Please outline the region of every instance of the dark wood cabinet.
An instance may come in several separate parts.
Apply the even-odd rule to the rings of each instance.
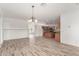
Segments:
[[[54,28],[45,26],[41,27],[43,28],[43,36],[47,38],[53,38],[54,36]]]
[[[53,38],[53,35],[55,35],[51,32],[44,32],[43,35],[44,37],[49,38]]]
[[[55,33],[55,41],[60,42],[60,33],[58,32],[59,33]]]

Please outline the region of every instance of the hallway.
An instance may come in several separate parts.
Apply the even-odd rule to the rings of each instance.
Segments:
[[[79,57],[79,48],[77,47],[72,46],[58,43],[53,40],[54,39],[49,39],[41,37],[37,37],[39,38],[35,38],[35,42],[34,45],[30,46],[29,43],[29,39],[27,38],[19,39],[9,40],[5,40],[2,46],[2,48],[0,48],[0,55],[7,56],[73,56],[78,55]]]

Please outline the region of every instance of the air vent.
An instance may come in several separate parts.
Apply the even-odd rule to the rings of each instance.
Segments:
[[[42,3],[39,5],[44,6],[48,5],[46,4],[48,3]]]
[[[79,6],[79,3],[75,3],[75,4]]]

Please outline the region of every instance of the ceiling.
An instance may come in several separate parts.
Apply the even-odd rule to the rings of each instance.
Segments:
[[[62,13],[67,12],[71,10],[74,10],[75,8],[79,8],[79,6],[76,5],[79,5],[79,4],[71,3],[0,3],[0,8],[2,9],[3,13],[4,16],[7,17],[20,18],[21,19],[28,20],[32,15],[32,5],[35,5],[34,12],[34,16],[41,22],[43,22],[53,24],[54,23],[54,19],[55,21]]]

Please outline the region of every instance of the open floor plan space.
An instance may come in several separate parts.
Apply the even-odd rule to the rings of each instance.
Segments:
[[[77,3],[0,3],[0,56],[79,56],[79,4]]]
[[[72,46],[64,44],[63,44],[56,42],[52,39],[48,39],[41,37],[37,37],[39,38],[35,38],[35,43],[32,45],[29,44],[29,39],[28,38],[18,39],[6,41],[3,42],[2,48],[0,48],[0,55],[5,56],[5,55],[8,56],[75,56],[75,55],[79,56],[79,48],[77,47]]]

